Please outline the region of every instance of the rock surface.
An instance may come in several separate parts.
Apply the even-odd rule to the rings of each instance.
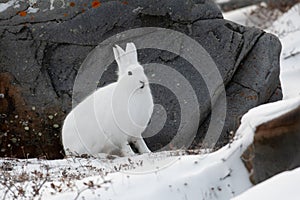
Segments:
[[[72,91],[75,78],[80,67],[87,55],[102,41],[120,32],[141,27],[161,27],[179,31],[196,40],[212,57],[226,85],[227,97],[227,114],[225,126],[219,144],[226,142],[230,131],[236,129],[238,125],[238,118],[249,109],[269,100],[278,85],[280,43],[277,38],[260,30],[253,28],[244,27],[222,19],[222,14],[216,5],[208,0],[187,1],[179,0],[175,2],[171,0],[161,1],[156,0],[100,1],[88,1],[84,0],[62,1],[56,0],[53,5],[45,1],[38,1],[33,6],[21,1],[18,6],[13,6],[0,13],[0,93],[5,94],[4,99],[0,99],[1,119],[0,131],[1,149],[0,156],[35,157],[43,155],[49,158],[62,158],[59,132],[65,116],[70,110],[72,106]],[[211,120],[209,116],[211,103],[207,87],[204,80],[186,60],[169,52],[153,49],[144,49],[139,51],[139,59],[142,64],[155,62],[170,66],[183,75],[192,86],[200,103],[200,119],[194,119],[192,115],[189,120],[196,120],[203,125],[199,128],[196,140],[196,146],[200,143],[205,135],[207,123]],[[180,103],[168,88],[151,85],[155,102],[162,105],[166,112],[166,122],[162,130],[154,136],[145,140],[153,151],[166,146],[173,148],[169,143],[176,134],[180,123]],[[99,82],[99,87],[114,81],[118,78],[115,73],[116,66],[114,62],[107,70]],[[36,13],[29,13],[30,8],[40,8]],[[191,130],[185,130],[188,134]],[[18,145],[12,141],[18,141]]]
[[[277,118],[263,124],[257,127],[254,138],[254,142],[252,146],[249,150],[251,156],[248,155],[248,165],[251,170],[252,168],[252,180],[255,184],[263,181],[281,172],[299,167],[300,165],[300,149],[299,145],[300,133],[300,107],[299,107]]]

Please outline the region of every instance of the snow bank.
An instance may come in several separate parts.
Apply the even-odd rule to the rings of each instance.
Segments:
[[[285,199],[294,200],[298,200],[300,195],[299,189],[300,175],[300,168],[299,168],[292,171],[284,172],[269,179],[262,183],[257,185],[250,189],[246,192],[232,199],[233,200],[247,200],[264,199],[281,200]]]
[[[90,159],[76,158],[72,158],[52,161],[32,159],[26,160],[1,160],[0,165],[3,172],[1,176],[2,184],[0,184],[0,197],[27,199],[73,199],[77,198],[94,199],[150,199],[187,199],[191,200],[196,199],[213,199],[224,200],[229,199],[251,187],[248,177],[248,173],[244,167],[242,161],[238,158],[241,154],[237,145],[224,147],[222,150],[209,154],[202,153],[199,155],[182,155],[181,151],[171,152],[164,152],[148,154],[127,158],[119,158],[112,160],[104,158],[100,159],[88,158]],[[25,191],[23,195],[19,194],[20,189]]]
[[[179,199],[187,199],[191,200],[196,199],[229,199],[234,196],[249,188],[251,185],[248,179],[248,174],[240,159],[233,158],[239,154],[238,151],[231,157],[227,157],[219,153],[208,155],[194,155],[178,157],[174,157],[174,161],[172,165],[167,167],[150,172],[142,172],[138,173],[134,170],[110,174],[105,178],[108,183],[103,184],[103,180],[97,176],[87,178],[76,183],[76,187],[81,191],[79,198],[83,197],[86,199],[95,199],[100,198],[104,200],[109,199],[142,199],[144,200],[163,199],[161,200],[170,199],[174,200]],[[71,191],[56,196],[44,195],[44,199],[71,199],[76,197],[78,193]],[[88,187],[83,182],[92,182],[96,185],[101,185],[101,188],[95,188],[88,190],[84,189]]]

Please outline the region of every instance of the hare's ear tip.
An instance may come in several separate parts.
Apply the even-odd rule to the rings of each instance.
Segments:
[[[132,42],[128,43],[127,42],[126,48],[126,52],[136,52],[136,47],[134,43]]]
[[[128,43],[127,42],[126,49],[127,47],[131,47],[135,48],[135,44],[132,42]]]
[[[117,48],[113,46],[112,48],[113,50],[114,56],[117,57],[118,56],[118,52]]]
[[[119,45],[115,44],[114,46],[113,44],[113,48],[117,50],[122,49]]]

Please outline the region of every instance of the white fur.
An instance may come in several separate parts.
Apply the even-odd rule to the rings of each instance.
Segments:
[[[99,153],[111,153],[120,151],[125,156],[133,155],[134,153],[128,143],[134,143],[140,153],[145,153],[150,152],[143,139],[140,134],[145,130],[153,111],[153,100],[150,89],[148,80],[145,74],[142,66],[138,63],[136,49],[134,43],[128,43],[125,52],[121,47],[117,46],[113,48],[114,56],[119,68],[118,81],[101,88],[100,88],[90,95],[70,112],[65,119],[62,131],[62,141],[66,154],[83,154],[96,155]]]

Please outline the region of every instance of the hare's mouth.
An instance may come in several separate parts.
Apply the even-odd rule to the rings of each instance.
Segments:
[[[142,89],[145,87],[145,82],[144,81],[140,81],[140,83],[143,85],[139,88]]]

